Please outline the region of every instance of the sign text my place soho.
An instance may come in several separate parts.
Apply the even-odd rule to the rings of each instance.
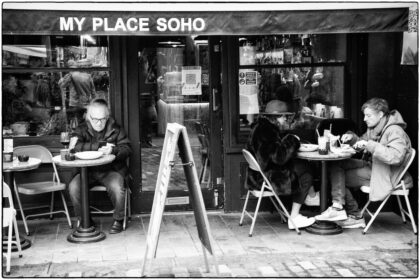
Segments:
[[[141,31],[145,32],[150,31],[150,18],[136,18],[132,17],[128,18],[118,18],[115,20],[110,20],[106,17],[93,17],[88,19],[85,17],[77,18],[79,17],[60,17],[60,31],[109,31],[130,32]],[[203,18],[174,18],[176,17],[168,18],[160,17],[156,19],[156,31],[163,32],[169,31],[176,32],[184,31],[189,32],[197,32],[205,30],[205,22]],[[93,30],[85,30],[83,26],[88,26]],[[91,19],[91,25],[86,23]]]

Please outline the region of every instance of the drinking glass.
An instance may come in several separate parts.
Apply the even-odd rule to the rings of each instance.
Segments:
[[[70,141],[70,133],[68,132],[61,132],[60,137],[60,143],[65,146],[64,147],[66,150],[68,145],[69,145]]]

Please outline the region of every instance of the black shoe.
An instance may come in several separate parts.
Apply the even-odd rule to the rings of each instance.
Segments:
[[[123,221],[114,220],[114,221],[110,229],[109,233],[111,234],[115,234],[120,233],[123,229]]]

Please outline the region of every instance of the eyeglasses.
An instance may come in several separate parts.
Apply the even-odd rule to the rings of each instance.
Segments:
[[[92,122],[96,123],[94,124],[105,123],[107,120],[106,116],[105,118],[97,119],[99,118],[91,118],[93,117],[89,118],[93,121]]]

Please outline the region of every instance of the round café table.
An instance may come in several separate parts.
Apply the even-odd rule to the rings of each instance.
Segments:
[[[105,235],[103,232],[96,230],[95,225],[91,224],[89,204],[88,174],[88,167],[98,166],[103,165],[110,163],[115,160],[115,155],[104,155],[99,158],[95,159],[85,160],[78,159],[71,161],[61,160],[61,156],[58,155],[53,158],[53,160],[57,166],[65,167],[80,168],[81,188],[80,187],[81,197],[81,222],[79,227],[70,234],[67,238],[68,241],[74,243],[88,243],[97,242],[105,239]]]
[[[327,208],[327,202],[328,190],[327,185],[328,181],[327,174],[327,161],[337,161],[346,159],[350,158],[354,154],[348,153],[341,153],[337,154],[330,152],[326,155],[320,155],[318,151],[304,152],[297,152],[297,158],[306,160],[311,161],[321,161],[321,178],[320,201],[320,209],[322,214]],[[314,234],[323,235],[329,235],[338,234],[342,233],[343,229],[334,222],[324,221],[316,221],[314,224],[306,228],[306,231]]]
[[[15,159],[11,162],[4,162],[3,160],[3,165],[2,170],[4,175],[5,181],[11,189],[13,186],[16,196],[18,192],[17,188],[14,184],[14,180],[15,172],[32,170],[38,168],[41,163],[41,159],[30,157],[27,162],[21,162]],[[22,250],[29,248],[31,246],[31,242],[27,239],[20,235],[19,236]],[[17,246],[12,243],[12,251],[17,251]]]

